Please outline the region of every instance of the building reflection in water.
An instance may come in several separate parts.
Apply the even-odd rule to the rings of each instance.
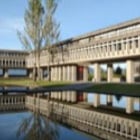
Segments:
[[[17,136],[18,138],[23,137],[24,139],[25,140],[58,140],[59,138],[59,129],[57,128],[57,124],[55,118],[56,117],[51,118],[51,120],[45,116],[43,116],[40,112],[40,110],[38,106],[36,105],[39,103],[34,103],[34,107],[32,111],[32,112],[28,118],[24,118],[20,125],[19,124],[19,128],[17,132]]]

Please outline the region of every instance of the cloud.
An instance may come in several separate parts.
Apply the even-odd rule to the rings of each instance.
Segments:
[[[0,19],[0,34],[5,34],[15,32],[18,30],[23,30],[24,24],[24,20],[21,18],[4,18]]]

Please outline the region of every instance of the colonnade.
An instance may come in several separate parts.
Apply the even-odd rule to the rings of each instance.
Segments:
[[[134,81],[134,61],[132,60],[127,60],[126,63],[126,81],[129,85],[129,83],[133,83]],[[94,82],[100,82],[101,78],[101,72],[100,65],[99,63],[95,63],[94,66]],[[134,111],[134,103],[133,98],[127,97],[126,108],[126,113],[130,114],[131,113]],[[107,66],[107,81],[108,83],[112,82],[113,76],[113,68],[111,63],[110,62]],[[100,104],[100,96],[99,94],[95,94],[94,105],[96,107],[98,107]],[[112,97],[111,95],[107,95],[107,104],[110,104],[111,106],[112,102]]]
[[[74,103],[77,102],[77,96],[76,91],[60,91],[58,92],[51,92],[51,99],[53,99],[61,101]]]

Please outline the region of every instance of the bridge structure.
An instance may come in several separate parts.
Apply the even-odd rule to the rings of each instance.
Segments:
[[[134,80],[136,71],[139,71],[139,66],[137,63],[135,69],[135,63],[140,60],[140,18],[132,20],[112,26],[93,32],[60,42],[54,45],[54,52],[53,56],[49,56],[48,48],[42,50],[41,55],[40,62],[41,72],[42,74],[44,69],[49,65],[51,68],[51,81],[72,81],[74,82],[79,80],[88,81],[88,65],[94,65],[94,77],[93,82],[101,82],[101,69],[100,64],[107,64],[107,82],[109,83],[113,82],[113,63],[118,62],[124,62],[126,65],[126,83],[134,83]],[[27,69],[33,69],[35,59],[33,53],[30,53],[27,58]],[[126,113],[133,113],[133,106],[134,102],[131,98],[127,98]],[[95,106],[98,107],[100,103],[100,95],[98,94],[94,96],[96,101]],[[112,96],[107,97],[109,103],[112,102]]]

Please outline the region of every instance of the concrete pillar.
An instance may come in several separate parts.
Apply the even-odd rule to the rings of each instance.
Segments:
[[[71,68],[70,70],[71,66],[67,66],[67,81],[71,81]]]
[[[112,64],[108,64],[107,67],[107,80],[108,82],[112,82],[113,78],[113,69]]]
[[[134,62],[131,60],[127,60],[126,65],[126,77],[127,83],[133,83],[134,81]],[[133,98],[129,97],[127,97],[126,100],[127,100],[126,103],[126,113],[130,114],[131,113],[134,111],[134,102]]]
[[[27,75],[29,78],[33,78],[33,69],[28,69],[27,71]]]
[[[54,67],[51,67],[51,81],[54,81]]]
[[[126,65],[126,79],[127,83],[133,83],[134,81],[134,62],[131,60],[127,60]]]
[[[77,68],[74,64],[72,67],[71,65],[71,74],[72,72],[71,79],[74,83],[75,82],[77,78]]]
[[[58,81],[61,81],[61,67],[58,67]]]
[[[40,68],[40,77],[42,81],[43,79],[43,75],[44,71],[43,68]]]
[[[83,101],[86,102],[88,101],[88,93],[83,93]]]
[[[88,80],[88,67],[84,66],[86,67],[83,67],[83,81],[87,82]]]
[[[98,94],[94,94],[94,107],[98,107],[100,104],[100,95]]]
[[[100,82],[101,78],[101,72],[100,65],[97,63],[95,63],[94,66],[94,81],[96,82]]]
[[[113,78],[113,68],[112,64],[108,64],[107,67],[107,81],[108,83],[112,82]],[[112,107],[113,97],[111,95],[107,95],[107,105],[111,105]]]
[[[100,82],[101,78],[101,72],[100,65],[97,63],[95,63],[94,66],[94,82]],[[100,95],[98,94],[94,94],[94,107],[98,107],[100,104]]]
[[[4,69],[3,70],[3,74],[4,78],[8,78],[9,77],[8,73],[8,69],[6,68]]]
[[[66,68],[67,67],[63,66],[63,81],[66,81]]]

